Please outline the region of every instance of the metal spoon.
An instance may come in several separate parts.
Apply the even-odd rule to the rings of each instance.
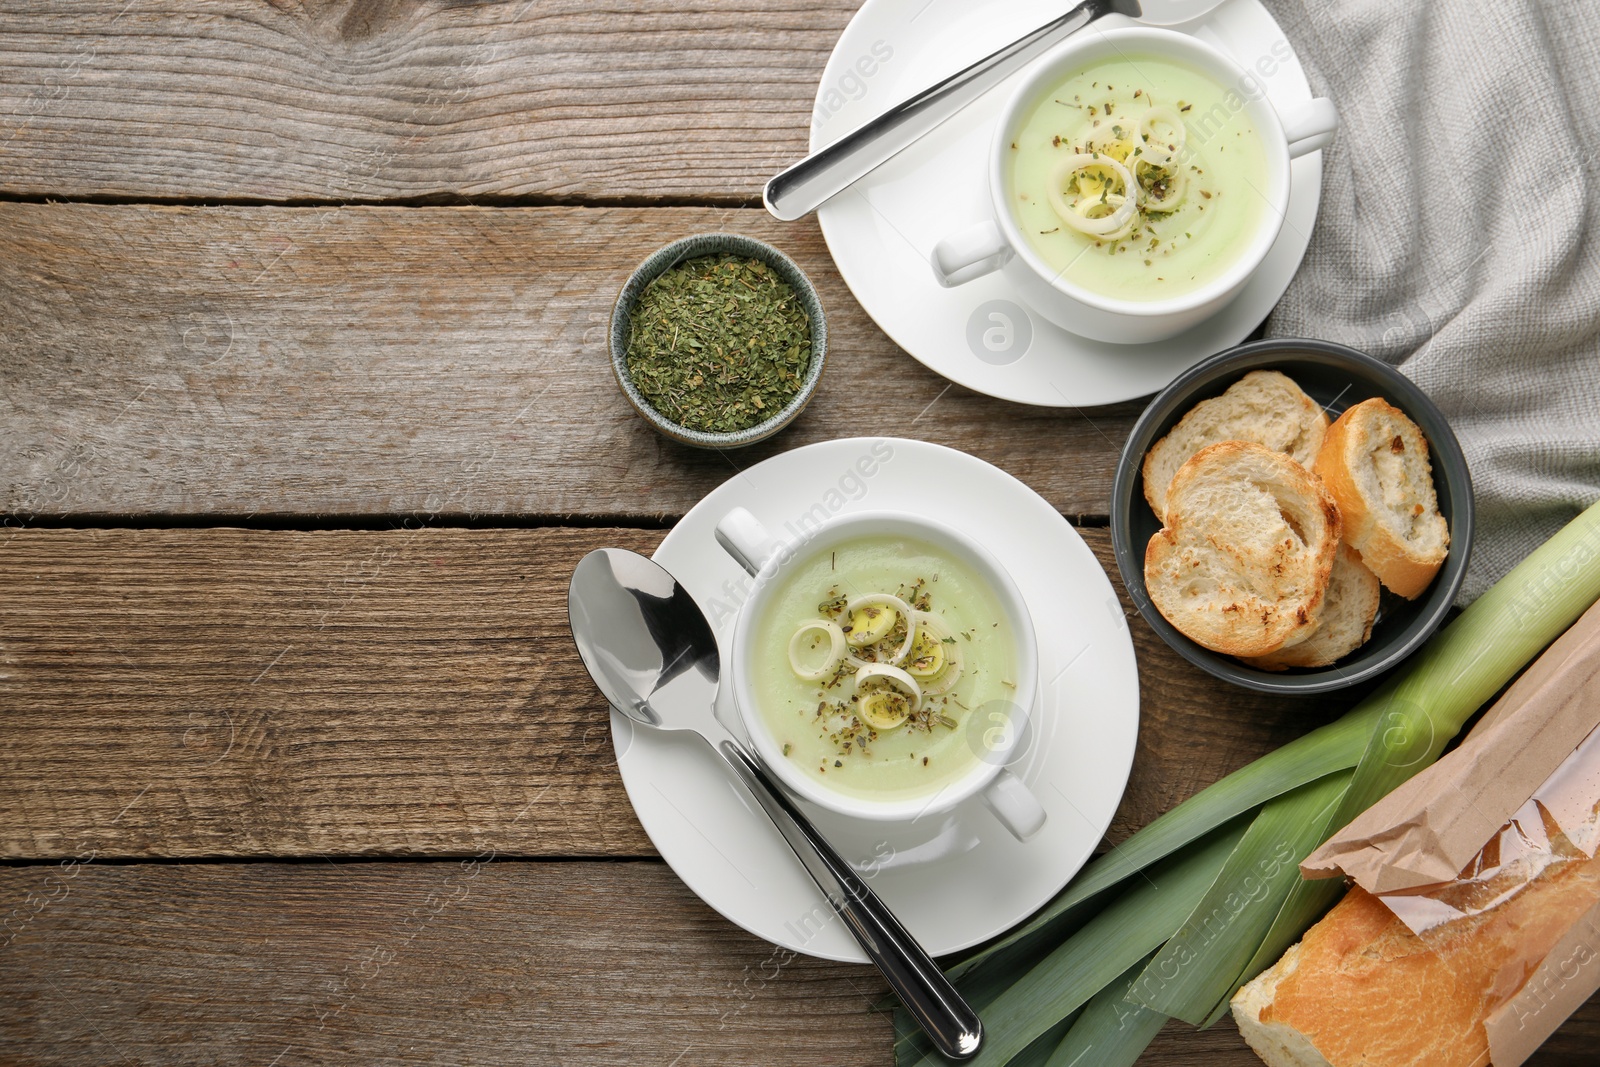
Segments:
[[[569,591],[569,619],[578,651],[592,678],[611,704],[637,722],[662,729],[685,730],[702,736],[747,786],[899,998],[945,1056],[963,1061],[977,1053],[982,1037],[981,1021],[932,960],[846,861],[840,857],[776,783],[759,760],[715,719],[713,710],[719,684],[719,657],[713,631],[699,607],[670,573],[648,558],[623,549],[591,551],[576,567]]]
[[[938,83],[897,104],[845,136],[796,163],[769,180],[764,191],[764,202],[771,215],[790,222],[805,216],[921,138],[1047,50],[1095,20],[1112,13],[1124,14],[1148,25],[1173,25],[1203,16],[1222,0],[1083,0],[1071,10]]]

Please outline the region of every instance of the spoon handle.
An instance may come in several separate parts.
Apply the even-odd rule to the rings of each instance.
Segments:
[[[1083,0],[1065,13],[955,74],[901,102],[845,136],[786,169],[766,183],[763,200],[770,213],[784,222],[801,218],[927,134],[1042,53],[1092,21],[1116,9],[1138,16],[1139,6],[1126,0]]]
[[[724,738],[712,745],[747,785],[810,874],[896,994],[945,1057],[963,1061],[975,1055],[982,1040],[982,1022],[933,961],[853,868],[841,857],[778,786],[758,760],[733,740]]]

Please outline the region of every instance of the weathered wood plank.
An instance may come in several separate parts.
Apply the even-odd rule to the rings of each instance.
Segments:
[[[678,515],[740,467],[801,444],[858,434],[905,434],[964,448],[1018,475],[1067,514],[1105,513],[1114,458],[1139,408],[1131,403],[1084,413],[1019,407],[951,386],[895,347],[862,311],[835,271],[814,221],[784,227],[756,209],[178,208],[0,204],[0,509],[23,518],[33,514],[593,515],[654,520]],[[629,407],[612,378],[605,340],[612,302],[631,269],[656,247],[685,234],[722,228],[762,236],[793,254],[818,285],[829,317],[829,368],[814,403],[794,426],[767,444],[728,455],[689,449],[658,436]]]
[[[0,189],[14,194],[360,200],[429,195],[548,195],[552,197],[755,197],[774,170],[804,154],[821,67],[856,6],[851,0],[699,3],[641,0],[603,8],[568,0],[503,3],[324,2],[253,5],[235,0],[207,5],[130,5],[116,0],[67,17],[43,3],[10,3],[0,16]]]
[[[609,529],[268,532],[223,530],[26,530],[0,550],[0,847],[0,857],[60,859],[94,852],[104,857],[471,855],[486,847],[525,856],[650,855],[616,773],[601,699],[589,683],[568,637],[564,591],[577,558],[603,543],[653,549],[659,532]],[[1110,836],[1117,841],[1194,791],[1319,721],[1342,700],[1294,704],[1225,688],[1185,664],[1137,619],[1131,623],[1142,668],[1143,728],[1134,772]],[[1084,536],[1113,572],[1107,530],[1087,529]]]
[[[267,533],[235,531],[29,531],[0,548],[1,704],[3,717],[0,853],[9,856],[266,856],[472,854],[489,847],[524,855],[639,855],[652,853],[617,776],[604,704],[578,662],[566,624],[565,591],[573,566],[593,546],[611,543],[649,552],[662,536],[655,531],[554,529],[526,531],[405,530],[388,533]]]
[[[868,1009],[884,989],[870,968],[797,958],[747,935],[706,908],[660,863],[525,863],[487,857],[457,863],[251,864],[28,867],[0,871],[0,1043],[10,1060],[38,1063],[314,1063],[342,1055],[366,1063],[635,1065],[639,1064],[888,1065],[893,1025]],[[1253,1067],[1257,1062],[1228,1022],[1204,1034],[1171,1024],[1140,1061],[1146,1067]],[[1531,1063],[1539,1067],[1588,1065],[1600,1033],[1600,1001],[1581,1009]]]
[[[661,864],[522,863],[501,860],[476,863],[249,864],[11,869],[0,871],[0,914],[10,914],[16,937],[0,954],[0,1045],[11,1062],[316,1063],[343,1056],[365,1063],[753,1064],[881,1065],[889,1061],[893,1026],[868,1007],[884,990],[874,971],[780,953],[712,913]]]
[[[764,180],[806,150],[814,96],[824,63],[857,5],[853,0],[724,0],[690,4],[653,0],[599,6],[575,0],[485,4],[376,0],[259,4],[230,0],[204,5],[112,1],[78,4],[70,16],[57,4],[11,0],[0,15],[0,191],[33,195],[368,200],[435,195],[757,199]]]

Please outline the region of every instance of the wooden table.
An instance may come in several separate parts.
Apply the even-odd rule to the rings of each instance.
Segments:
[[[1013,407],[946,384],[888,342],[843,287],[813,220],[781,226],[758,207],[762,180],[804,150],[813,89],[852,0],[636,0],[608,7],[563,0],[487,5],[121,0],[58,6],[10,0],[0,6],[0,551],[0,917],[0,1059],[12,1062],[362,1062],[887,1065],[893,1027],[867,1007],[883,990],[871,969],[802,959],[772,975],[768,948],[704,907],[654,854],[619,785],[603,711],[565,632],[564,587],[575,560],[599,544],[650,550],[684,510],[740,466],[803,444],[883,426],[965,449],[1021,477],[1075,523],[1114,577],[1105,522],[1112,464],[1139,404],[1083,411]],[[773,443],[731,456],[689,451],[654,435],[612,384],[603,341],[611,301],[632,265],[669,239],[708,229],[748,233],[784,247],[816,281],[831,319],[831,371],[807,415]],[[1127,606],[1140,661],[1144,724],[1135,769],[1109,841],[1350,703],[1269,699],[1214,684],[1169,652]],[[1144,1063],[1255,1064],[1226,1023],[1202,1035],[1169,1027]],[[1571,1021],[1536,1062],[1590,1063],[1600,1017],[1592,1005]]]

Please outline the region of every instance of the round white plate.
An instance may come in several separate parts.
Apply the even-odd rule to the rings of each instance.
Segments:
[[[1016,402],[1047,406],[1095,406],[1155,393],[1192,364],[1240,342],[1265,318],[1283,294],[1306,251],[1320,200],[1321,152],[1311,153],[1291,163],[1291,200],[1279,238],[1239,298],[1207,322],[1170,340],[1142,345],[1117,345],[1080,338],[1029,312],[998,273],[950,290],[938,285],[928,261],[933,248],[945,236],[989,217],[986,159],[1000,110],[1023,73],[1019,73],[818,210],[821,228],[840,273],[864,309],[897,344],[938,374],[973,390]],[[975,4],[967,0],[866,0],[837,43],[819,85],[810,145],[816,151],[904,98],[984,56],[1066,10],[1058,0],[1020,0]],[[1281,107],[1311,100],[1310,88],[1291,45],[1259,0],[1228,0],[1208,15],[1178,28],[1221,49],[1258,76],[1271,101]],[[1121,16],[1110,16],[1081,32],[1134,24]]]
[[[714,541],[714,523],[735,505],[747,508],[774,533],[856,509],[905,509],[949,523],[989,548],[1021,586],[1037,629],[1042,673],[1033,736],[1012,768],[1034,790],[1049,814],[1043,829],[1026,843],[1017,842],[976,798],[947,816],[887,832],[807,805],[807,810],[843,855],[869,876],[870,883],[928,950],[937,956],[977,944],[1011,927],[1052,897],[1090,856],[1120,801],[1134,753],[1138,721],[1138,682],[1133,648],[1120,604],[1101,565],[1072,527],[1038,495],[1008,474],[967,454],[924,442],[862,437],[816,444],[778,455],[738,474],[698,503],[666,537],[654,557],[678,578],[713,622],[726,662],[732,627],[748,578]],[[612,726],[619,767],[630,799],[651,841],[681,879],[718,912],[755,935],[800,953],[864,963],[865,957],[769,821],[699,738],[640,729],[613,710]],[[726,723],[736,722],[728,686],[722,688],[716,714]]]

